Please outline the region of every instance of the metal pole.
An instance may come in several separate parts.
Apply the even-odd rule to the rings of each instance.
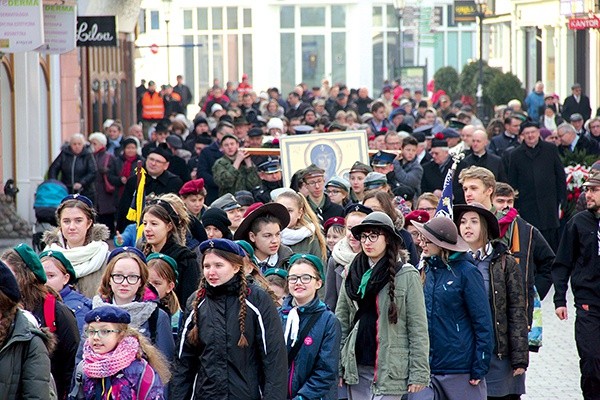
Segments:
[[[397,67],[395,71],[394,72],[395,74],[394,79],[395,79],[399,78],[402,65],[402,57],[401,34],[401,18],[399,9],[396,10],[397,16],[398,29],[397,32],[397,55],[396,60],[397,58],[397,64],[396,62]]]
[[[479,59],[478,84],[476,96],[477,96],[477,116],[482,122],[484,118],[483,101],[482,96],[483,86],[482,88],[483,82],[483,8],[480,4],[479,7]]]
[[[167,46],[166,44],[167,50],[167,79],[166,83],[170,85],[170,75],[171,77],[170,68],[170,35],[169,26],[170,20],[166,18],[165,22],[166,26],[166,34]]]

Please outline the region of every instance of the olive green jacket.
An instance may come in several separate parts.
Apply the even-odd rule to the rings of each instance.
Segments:
[[[428,326],[422,284],[418,271],[410,264],[406,264],[397,273],[395,279],[395,300],[398,310],[398,324],[389,324],[387,309],[389,305],[388,284],[379,292],[377,300],[378,319],[377,324],[378,339],[374,381],[372,385],[372,392],[376,395],[401,395],[407,393],[408,384],[428,385],[430,381],[429,356],[429,343]],[[358,322],[352,326],[357,309],[356,305],[349,297],[343,280],[336,309],[336,315],[341,322],[342,334],[342,346],[340,375],[348,385],[358,384],[358,370],[355,351]]]

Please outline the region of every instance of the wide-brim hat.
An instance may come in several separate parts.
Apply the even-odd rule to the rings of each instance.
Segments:
[[[234,240],[245,240],[249,242],[249,235],[250,229],[254,221],[258,218],[267,215],[272,215],[280,221],[280,228],[282,230],[288,226],[290,221],[290,215],[286,207],[278,203],[268,203],[262,205],[254,210],[245,217],[236,231],[234,235]]]
[[[389,234],[389,238],[402,242],[403,240],[402,238],[396,230],[393,222],[389,216],[382,212],[377,211],[371,213],[359,224],[351,228],[352,235],[356,238],[359,238],[360,234],[363,232],[374,228],[384,230]]]
[[[419,223],[415,221],[411,222],[416,229],[427,239],[434,244],[442,248],[452,251],[461,252],[465,252],[469,250],[468,244],[462,239],[458,233],[458,229],[452,220],[446,217],[435,217],[426,223]]]
[[[475,212],[485,219],[487,224],[488,235],[490,240],[496,239],[500,237],[500,231],[498,221],[494,214],[490,211],[485,208],[482,204],[477,203],[454,205],[453,210],[453,216],[454,222],[459,230],[462,215],[467,212]]]

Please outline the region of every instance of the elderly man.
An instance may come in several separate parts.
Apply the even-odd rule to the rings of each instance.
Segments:
[[[423,176],[421,182],[421,193],[432,192],[441,195],[441,190],[442,190],[445,177],[452,164],[452,159],[449,154],[449,149],[447,141],[442,139],[433,139],[430,153],[433,160],[423,165]]]
[[[597,142],[593,141],[586,136],[579,136],[576,131],[576,129],[573,125],[566,123],[560,124],[557,129],[557,134],[560,141],[558,148],[561,156],[577,152],[582,153],[586,153],[587,155],[598,154],[599,152],[599,148]]]
[[[563,111],[562,116],[565,121],[571,121],[571,114],[577,113],[581,114],[584,120],[584,121],[589,119],[591,115],[591,110],[589,97],[583,94],[582,93],[582,87],[578,82],[571,86],[572,95],[567,97],[564,102],[563,107]]]
[[[558,213],[559,207],[566,201],[566,178],[563,166],[556,146],[540,139],[539,125],[535,122],[527,121],[520,126],[520,131],[523,141],[511,154],[509,163],[508,174],[509,182],[513,188],[519,192],[519,197],[516,202],[516,207],[524,219],[539,229],[555,252],[558,244],[559,217]]]

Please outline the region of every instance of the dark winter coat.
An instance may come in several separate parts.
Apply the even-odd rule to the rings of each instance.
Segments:
[[[397,181],[410,187],[414,189],[417,196],[421,193],[421,181],[424,173],[423,168],[416,158],[412,161],[407,163],[398,162],[394,162],[394,173]]]
[[[572,151],[570,146],[559,145],[558,147],[560,156],[563,156],[571,154],[574,152],[584,152],[588,155],[597,155],[600,151],[597,141],[589,139],[587,133],[580,136],[575,146],[574,151]]]
[[[518,136],[513,137],[509,137],[506,133],[502,133],[492,138],[488,147],[488,151],[492,154],[502,157],[505,150],[511,147],[518,145]]]
[[[49,351],[54,343],[53,339],[48,332],[43,332],[35,327],[27,318],[22,311],[17,311],[7,339],[0,349],[0,398],[4,399],[25,400],[50,400],[50,364]]]
[[[443,164],[442,170],[433,160],[423,166],[423,175],[421,181],[421,193],[429,192],[433,192],[436,190],[443,190],[443,185],[446,175],[452,164],[451,158],[449,155],[449,159]]]
[[[563,166],[559,157],[557,147],[553,144],[541,140],[532,148],[523,143],[512,152],[510,158],[508,176],[510,185],[520,194],[515,201],[515,206],[523,218],[540,230],[555,229],[559,228],[559,219],[558,214],[559,206],[566,201],[566,178]]]
[[[190,315],[186,316],[182,334],[182,340],[171,383],[171,400],[190,399],[282,400],[286,398],[287,364],[287,356],[281,322],[273,301],[263,289],[253,284],[248,285],[248,294],[246,299],[247,311],[245,321],[245,336],[248,342],[248,347],[241,347],[237,345],[240,335],[239,310],[240,310],[239,291],[240,279],[236,276],[223,285],[207,288],[197,307],[198,339],[199,345],[194,347],[186,336],[192,328],[193,320]]]
[[[55,333],[57,341],[56,350],[51,357],[51,371],[56,384],[57,392],[60,399],[64,398],[70,389],[71,379],[75,366],[75,359],[80,340],[80,336],[77,326],[77,322],[73,313],[65,304],[57,300],[55,306],[55,321],[56,331]],[[37,306],[32,312],[41,327],[49,327],[44,315],[44,303]]]
[[[566,307],[566,296],[569,280],[574,296],[575,305],[589,305],[595,308],[600,308],[600,261],[597,231],[600,222],[600,218],[591,211],[586,210],[578,213],[569,220],[563,233],[553,266],[552,275],[555,287],[554,303],[556,307]]]
[[[178,298],[183,301],[189,297],[198,287],[200,279],[200,267],[195,253],[185,246],[179,245],[171,236],[159,252],[173,258],[177,263],[179,276],[178,283],[175,288],[175,292]]]
[[[116,212],[115,196],[114,190],[111,194],[106,191],[106,186],[104,182],[104,176],[106,176],[111,184],[120,179],[113,166],[115,163],[115,157],[104,149],[94,154],[94,161],[95,161],[98,173],[97,172],[95,181],[96,193],[96,207],[99,215],[108,214],[113,214]]]
[[[337,400],[337,390],[341,332],[340,324],[336,317],[319,298],[315,297],[311,302],[302,307],[298,307],[298,312],[300,319],[299,332],[301,332],[313,314],[320,312],[320,316],[307,334],[301,347],[288,369],[288,388],[287,399],[295,399],[297,395],[305,399],[320,399]],[[293,298],[288,295],[279,311],[283,327],[285,327],[288,315],[293,306],[292,302]],[[291,341],[287,346],[288,353],[291,349]]]
[[[55,179],[59,180],[67,186],[69,193],[74,193],[73,186],[75,183],[79,183],[83,186],[79,193],[86,196],[94,202],[96,193],[95,186],[97,171],[96,164],[91,150],[89,146],[85,147],[79,155],[75,155],[68,144],[62,147],[60,154],[50,165],[48,173],[48,179]]]
[[[446,265],[439,257],[426,258],[424,291],[428,320],[430,343],[430,366],[432,374],[469,374],[471,379],[483,379],[488,372],[491,355],[494,347],[493,340],[493,332],[490,307],[487,300],[482,276],[473,263],[470,255],[463,253],[453,253]]]
[[[573,95],[566,97],[563,106],[562,116],[565,121],[570,121],[571,114],[578,113],[583,116],[583,120],[586,121],[591,117],[591,109],[589,97],[581,93],[579,104]]]
[[[197,168],[197,173],[196,178],[204,178],[204,185],[207,192],[206,200],[206,204],[210,204],[219,197],[219,187],[213,177],[212,168],[216,161],[223,156],[219,143],[216,141],[204,148],[198,157],[196,164],[190,169]]]
[[[489,268],[490,276],[490,303],[495,336],[494,350],[499,359],[510,357],[512,369],[527,368],[529,351],[528,342],[528,322],[526,312],[525,290],[523,286],[523,280],[520,268],[513,257],[506,252],[506,247],[500,243],[496,243]]]

